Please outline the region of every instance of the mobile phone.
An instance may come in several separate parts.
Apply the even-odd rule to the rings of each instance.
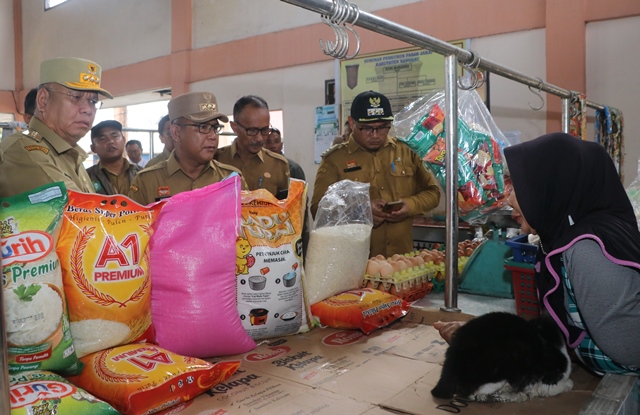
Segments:
[[[394,202],[389,202],[384,205],[382,209],[383,211],[388,213],[391,212],[397,211],[401,209],[403,205],[403,201],[396,201]]]

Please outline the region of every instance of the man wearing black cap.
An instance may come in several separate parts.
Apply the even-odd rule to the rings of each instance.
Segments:
[[[218,111],[216,97],[210,92],[190,92],[174,98],[168,103],[169,116],[171,124],[171,134],[175,147],[168,159],[143,170],[136,176],[128,192],[128,196],[137,202],[145,205],[181,192],[197,189],[221,181],[234,172],[241,175],[240,171],[233,167],[219,162],[213,159],[218,147],[219,134],[223,127],[219,121],[228,122],[228,116]],[[246,182],[242,179],[242,187],[246,190]]]
[[[129,188],[134,177],[142,168],[132,163],[131,163],[123,157],[125,145],[125,138],[122,132],[122,126],[120,122],[113,120],[107,120],[99,123],[91,129],[91,151],[97,154],[99,158],[99,163],[88,168],[87,171],[91,180],[96,193],[107,195],[122,194],[127,194]]]
[[[370,256],[381,254],[388,258],[394,254],[403,254],[413,250],[412,231],[412,217],[425,214],[439,204],[440,192],[432,175],[427,171],[419,157],[405,144],[388,135],[393,117],[389,100],[382,94],[372,91],[367,91],[356,96],[351,107],[351,114],[348,120],[353,133],[347,142],[332,147],[322,155],[323,159],[317,172],[311,204],[311,212],[315,216],[319,202],[330,185],[344,179],[369,183],[374,227],[372,231]]]

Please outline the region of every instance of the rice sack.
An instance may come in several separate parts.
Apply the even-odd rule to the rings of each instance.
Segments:
[[[67,312],[67,302],[64,292],[60,260],[56,253],[62,213],[67,200],[67,192],[63,182],[49,184],[16,196],[0,199],[0,208],[4,309],[4,316],[6,323],[9,369],[10,373],[37,369],[54,370],[63,373],[77,373],[81,368],[75,352],[69,327],[69,318]]]
[[[306,182],[291,178],[287,200],[278,200],[269,192],[263,189],[242,192],[242,208],[241,233],[237,242],[236,263],[238,308],[244,328],[253,339],[262,339],[285,335],[308,330],[308,325],[302,285],[303,272],[302,243],[302,234],[304,214],[306,207]]]
[[[150,241],[152,284],[152,314],[158,345],[175,353],[197,357],[222,356],[243,353],[256,347],[255,343],[243,328],[236,304],[236,278],[235,274],[236,242],[240,226],[240,177],[236,176],[199,189],[176,194],[167,200],[154,227],[155,232]]]
[[[136,342],[155,342],[155,336],[151,319],[151,285],[148,244],[152,231],[152,224],[160,211],[162,203],[145,207],[122,195],[108,196],[96,194],[87,194],[69,190],[69,203],[64,210],[63,222],[57,252],[61,259],[64,287],[69,303],[69,314],[74,344],[79,357],[114,346]]]
[[[353,290],[342,293],[311,305],[311,310],[313,318],[318,321],[320,325],[336,328],[349,329],[359,329],[368,334],[377,329],[388,325],[407,314],[409,307],[409,303],[394,295],[370,288],[364,288],[359,290]]]
[[[71,383],[61,376],[47,371],[27,371],[9,376],[10,385],[9,392],[11,415],[83,415],[87,414],[96,415],[119,415],[120,413],[110,405]]]
[[[130,344],[101,351],[80,359],[86,365],[81,374],[69,378],[70,381],[109,403],[119,411],[127,415],[152,414],[189,400],[231,377],[240,366],[240,361],[224,361],[213,364],[197,358],[181,356],[170,352],[158,346],[147,344]]]

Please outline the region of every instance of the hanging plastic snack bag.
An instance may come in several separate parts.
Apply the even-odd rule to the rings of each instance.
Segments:
[[[323,326],[345,329],[359,329],[368,334],[377,329],[388,325],[407,314],[409,307],[409,303],[394,295],[370,288],[364,288],[357,290],[350,290],[328,298],[311,306],[312,316]]]
[[[2,257],[4,309],[7,337],[7,348],[10,373],[37,369],[58,371],[65,374],[77,373],[81,368],[73,346],[67,309],[67,298],[64,293],[60,260],[56,253],[62,212],[67,202],[67,192],[63,182],[49,184],[16,196],[0,199],[0,213],[2,241]]]
[[[256,347],[255,343],[245,331],[239,316],[236,301],[236,242],[240,226],[240,177],[236,175],[220,182],[188,192],[178,193],[167,200],[154,227],[155,232],[150,242],[152,283],[152,313],[158,345],[175,353],[189,356],[202,357],[222,356],[243,353]]]
[[[502,151],[509,143],[497,127],[477,92],[460,90],[458,104],[459,113],[458,124],[458,152],[457,191],[460,218],[472,223],[480,223],[484,220],[483,216],[505,205],[508,187]],[[445,130],[447,123],[443,109],[445,96],[444,92],[440,91],[423,97],[407,106],[395,117],[394,125],[397,136],[423,159],[424,163],[434,174],[444,189],[446,185],[445,144]]]
[[[303,281],[302,234],[307,186],[304,181],[291,179],[287,199],[279,200],[264,189],[242,192],[242,209],[241,232],[237,242],[236,261],[238,310],[244,328],[253,339],[262,339],[308,331],[308,314],[304,300]]]
[[[369,184],[345,180],[331,184],[318,204],[314,226],[310,238],[305,268],[306,274],[305,289],[309,304],[314,304],[334,295],[349,290],[356,289],[361,286],[370,251],[370,243],[373,221],[369,191]]]
[[[213,364],[197,358],[181,356],[153,344],[130,344],[101,351],[81,358],[86,367],[80,375],[68,378],[73,383],[107,402],[123,414],[132,415],[153,414],[190,400],[232,376],[240,366],[240,361],[224,361]]]
[[[56,414],[65,415],[83,414],[100,415],[119,415],[120,413],[110,405],[71,383],[61,376],[51,372],[38,370],[21,372],[10,376],[9,381],[10,386],[9,391],[11,415],[52,415]]]
[[[69,202],[65,209],[57,252],[61,259],[64,287],[69,303],[69,313],[74,344],[79,357],[114,346],[136,342],[155,342],[155,335],[151,319],[151,284],[148,243],[152,232],[152,225],[161,209],[162,203],[145,207],[122,195],[109,196],[83,193],[69,190]]]

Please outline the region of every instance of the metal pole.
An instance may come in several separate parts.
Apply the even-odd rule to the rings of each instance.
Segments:
[[[446,145],[445,152],[446,192],[446,211],[445,226],[446,230],[445,243],[446,250],[445,255],[446,273],[444,306],[440,310],[452,312],[461,312],[457,307],[458,255],[457,257],[458,235],[457,175],[458,168],[458,124],[457,61],[455,55],[447,55],[445,59],[445,123]]]
[[[449,43],[363,11],[358,11],[357,19],[353,24],[383,35],[426,49],[445,56],[455,55],[459,63],[470,64],[474,61],[474,54],[467,50],[459,48]],[[564,98],[571,98],[571,91],[542,81],[540,78],[527,75],[486,59],[477,56],[479,68],[532,87],[538,88],[542,91]],[[333,0],[280,0],[286,3],[294,5],[325,15],[330,15],[332,11]],[[585,104],[589,107],[602,110],[604,106],[587,100]],[[346,21],[351,22],[356,18],[355,14],[350,13]]]
[[[570,113],[571,99],[569,98],[563,98],[562,101],[562,132],[567,133],[567,135],[570,131]]]

